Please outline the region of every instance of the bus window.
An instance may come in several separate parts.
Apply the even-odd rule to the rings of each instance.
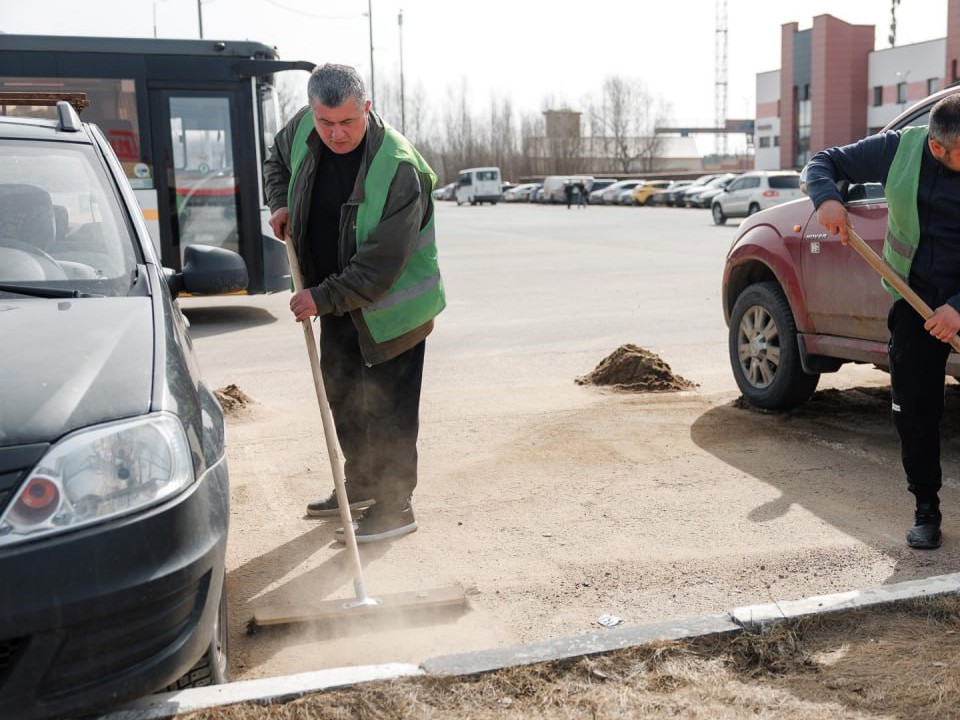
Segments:
[[[276,88],[265,83],[258,83],[259,87],[261,106],[262,157],[266,157],[274,142],[275,135],[279,130],[279,112]]]
[[[173,151],[173,176],[169,182],[175,193],[181,254],[186,244],[214,245],[236,252],[240,252],[237,226],[238,190],[234,171],[229,98],[220,96],[172,95],[169,99],[170,128]]]
[[[133,187],[139,189],[153,189],[152,168],[144,155],[140,143],[140,130],[137,111],[135,83],[133,79],[89,78],[22,78],[0,77],[0,91],[81,92],[87,95],[91,105],[82,112],[83,121],[97,124],[109,141]],[[47,106],[0,106],[0,114],[15,116],[56,118],[56,108]]]

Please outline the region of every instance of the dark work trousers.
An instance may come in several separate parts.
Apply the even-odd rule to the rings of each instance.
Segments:
[[[386,507],[400,509],[410,499],[417,482],[417,444],[419,424],[419,410],[425,341],[387,362],[369,366],[363,360],[355,326],[350,317],[326,315],[320,318],[320,363],[325,388],[331,408],[344,461],[344,472],[351,501],[373,498]]]
[[[889,354],[892,394],[892,418],[900,438],[902,462],[907,478],[909,492],[914,494],[918,503],[938,503],[942,474],[940,460],[940,423],[944,408],[944,379],[946,362],[950,352],[950,346],[932,336],[924,328],[924,319],[904,300],[898,300],[892,307],[888,316],[888,324],[891,334]]]

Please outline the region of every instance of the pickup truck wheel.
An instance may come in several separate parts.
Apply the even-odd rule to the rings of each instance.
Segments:
[[[758,407],[775,410],[786,410],[804,403],[815,390],[820,376],[805,373],[801,366],[796,329],[790,307],[779,285],[774,282],[761,282],[748,286],[738,298],[732,311],[729,329],[729,352],[732,369],[737,383],[746,400]]]
[[[726,217],[719,203],[714,203],[712,206],[712,216],[714,221],[716,225],[724,225],[726,221]]]

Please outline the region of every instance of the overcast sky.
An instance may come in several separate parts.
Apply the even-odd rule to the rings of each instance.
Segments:
[[[450,89],[464,82],[475,107],[482,107],[491,96],[510,98],[516,109],[541,110],[545,100],[577,108],[588,95],[598,97],[603,78],[611,74],[640,79],[651,93],[671,103],[674,124],[710,124],[714,123],[716,10],[715,0],[686,0],[674,3],[657,0],[537,0],[372,0],[374,57],[377,83],[399,83],[400,53],[399,10],[403,10],[403,66],[406,91],[420,86],[432,105],[440,105]],[[283,58],[354,64],[368,77],[370,66],[368,0],[202,0],[203,36],[212,39],[250,39],[276,46]],[[791,21],[809,29],[815,16],[827,13],[850,23],[876,25],[876,49],[887,48],[891,0],[727,0],[728,87],[727,117],[754,117],[755,73],[777,69],[780,64],[780,25]],[[152,37],[155,31],[161,37],[196,38],[199,29],[197,0],[0,0],[0,31],[9,33],[99,35]],[[904,0],[898,10],[897,46],[945,37],[947,0]]]

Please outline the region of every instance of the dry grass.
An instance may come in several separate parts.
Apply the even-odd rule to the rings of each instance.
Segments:
[[[960,597],[949,596],[870,611],[857,611],[778,625],[766,633],[749,633],[642,647],[590,658],[517,667],[470,678],[420,677],[381,682],[316,694],[280,705],[264,706],[245,704],[182,715],[183,720],[391,720],[403,718],[543,718],[549,720],[569,718],[801,718],[808,720],[907,718],[913,720],[960,718]]]

